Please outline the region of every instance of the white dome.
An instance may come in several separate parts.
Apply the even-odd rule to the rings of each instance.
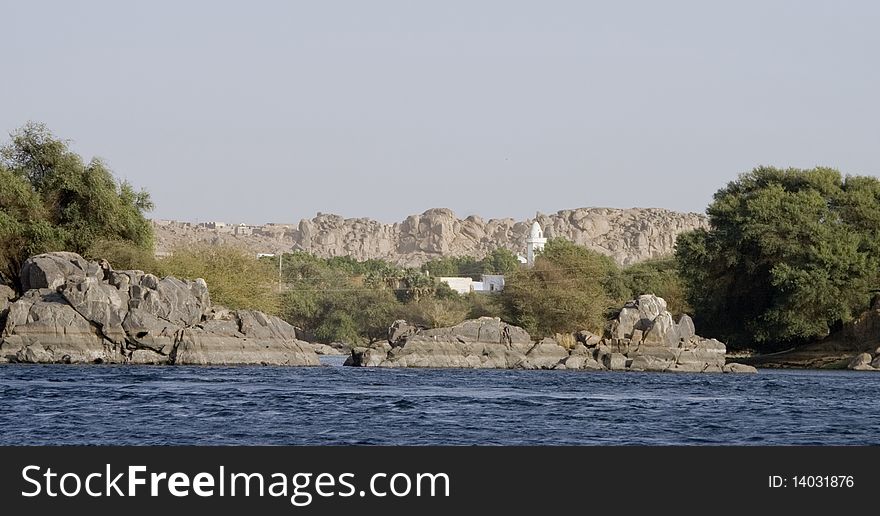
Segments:
[[[543,234],[542,229],[540,225],[536,220],[532,225],[530,233],[530,238],[543,238]]]

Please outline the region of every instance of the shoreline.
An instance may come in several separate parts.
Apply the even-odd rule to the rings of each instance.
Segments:
[[[347,368],[356,369],[358,368],[341,364],[348,355],[331,355],[339,364],[323,362],[316,365],[283,365],[267,363],[263,364],[250,363],[230,364],[154,364],[132,363],[66,363],[60,362],[42,363],[20,362],[0,362],[0,367],[40,367],[44,366],[57,367],[102,368],[202,368],[206,369],[223,368],[261,369],[265,368],[294,369]],[[594,370],[552,369],[490,368],[456,367],[370,367],[374,370],[417,370],[440,371],[444,370],[465,371],[517,371],[566,372],[574,374],[583,373],[618,373],[637,374],[648,373],[680,375],[685,374],[703,375],[706,373],[691,371],[669,372],[629,370],[631,369],[613,370],[606,369]],[[851,372],[864,372],[855,371],[842,367],[807,367],[784,365],[766,365],[760,366],[749,363],[741,362],[741,357],[727,363],[740,363],[744,365],[751,365],[759,371],[809,371],[832,372],[838,371]]]

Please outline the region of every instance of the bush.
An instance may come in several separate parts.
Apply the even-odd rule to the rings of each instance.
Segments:
[[[686,313],[692,313],[691,308],[687,301],[684,285],[679,275],[674,258],[651,260],[632,265],[622,270],[622,276],[625,287],[629,294],[629,298],[635,298],[643,294],[654,294],[666,300],[670,312],[676,316]]]
[[[251,309],[277,315],[279,311],[279,299],[277,270],[268,262],[259,260],[251,253],[236,248],[225,246],[198,245],[176,248],[170,257],[158,261],[158,271],[161,276],[170,275],[183,279],[204,278],[208,285],[212,301],[231,309]]]
[[[609,266],[608,258],[595,252],[562,239],[551,239],[537,258],[533,267],[518,270],[508,278],[500,297],[504,319],[512,323],[523,327],[535,337],[551,336],[557,333],[569,333],[584,329],[600,332],[604,325],[605,314],[613,308],[613,301],[604,288],[610,273],[615,269]]]
[[[115,240],[99,240],[90,247],[83,256],[88,259],[93,260],[106,259],[114,269],[123,270],[140,270],[155,274],[160,274],[160,267],[153,251],[145,249],[130,242]]]
[[[470,310],[469,304],[465,298],[459,296],[458,299],[426,298],[406,304],[400,312],[400,317],[413,324],[430,328],[435,328],[453,326],[462,322],[468,318]]]

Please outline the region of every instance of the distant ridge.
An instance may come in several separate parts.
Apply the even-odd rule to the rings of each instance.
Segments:
[[[501,246],[517,253],[525,253],[525,241],[533,221],[538,220],[548,238],[562,237],[612,257],[618,264],[625,265],[672,254],[676,238],[680,233],[707,226],[707,218],[703,214],[677,212],[658,208],[578,208],[518,221],[511,218],[485,220],[475,215],[460,220],[450,209],[434,208],[391,225],[366,218],[344,218],[337,215],[320,213],[311,219],[303,219],[297,224],[271,224],[252,226],[211,223],[198,224],[174,221],[154,221],[157,254],[171,252],[175,246],[200,242],[238,246],[256,253],[273,253],[295,250],[306,251],[321,257],[350,256],[359,260],[384,259],[399,265],[415,266],[437,257],[470,255],[479,258]]]

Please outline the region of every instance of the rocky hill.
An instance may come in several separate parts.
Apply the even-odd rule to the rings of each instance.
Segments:
[[[196,224],[171,221],[155,221],[158,253],[172,252],[175,246],[200,242],[239,246],[257,253],[276,253],[281,251],[302,250],[323,257],[348,255],[360,260],[375,258],[384,259],[399,265],[416,266],[436,257],[469,255],[480,258],[500,246],[522,255],[532,222],[536,220],[541,224],[547,237],[564,237],[576,243],[610,256],[622,266],[671,254],[677,234],[708,225],[705,215],[651,208],[612,209],[608,208],[583,208],[560,211],[551,215],[538,214],[535,219],[518,221],[511,218],[485,220],[477,216],[460,219],[449,209],[436,208],[409,217],[400,223],[388,224],[365,218],[346,218],[336,215],[320,213],[312,219],[303,219],[297,224],[274,224],[263,226],[233,226],[220,223]]]

